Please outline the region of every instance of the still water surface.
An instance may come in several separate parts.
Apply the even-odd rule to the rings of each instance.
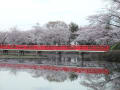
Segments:
[[[84,67],[94,67],[98,68],[99,67],[106,68],[110,70],[110,74],[109,75],[101,74],[90,74],[71,72],[58,71],[48,70],[42,70],[26,69],[22,69],[6,67],[0,67],[0,90],[120,90],[120,63],[116,62],[100,61],[90,61],[84,60],[86,61],[81,61],[79,56],[56,58],[57,56],[55,57],[51,57],[45,60],[46,59],[36,60],[32,60],[26,59],[28,60],[18,59],[1,59],[0,63],[7,63],[22,64],[26,64],[24,63],[31,64],[40,64],[44,65],[45,64],[61,66],[67,66]]]
[[[48,80],[43,77],[36,77],[38,78],[33,77],[30,73],[22,71],[19,71],[16,75],[11,73],[10,71],[1,71],[0,74],[0,90],[74,90],[72,89],[79,90],[87,90],[85,86],[84,88],[81,84],[80,86],[80,82],[81,80],[80,79],[74,80],[76,81],[71,81],[68,79],[63,82],[59,82],[53,81],[53,82]]]

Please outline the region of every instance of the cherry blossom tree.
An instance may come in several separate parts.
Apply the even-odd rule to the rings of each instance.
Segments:
[[[6,44],[6,40],[8,36],[8,33],[6,32],[0,32],[0,44]]]
[[[24,38],[21,31],[20,31],[15,27],[13,28],[10,29],[12,30],[8,33],[7,42],[9,44],[20,44],[24,43]]]
[[[120,42],[120,25],[118,17],[115,16],[116,15],[118,16],[119,14],[118,15],[112,12],[112,9],[111,12],[108,13],[108,12],[101,14],[93,15],[88,18],[88,19],[90,23],[90,25],[82,27],[82,28],[76,33],[80,35],[77,37],[78,38],[73,41],[75,42],[79,42],[79,44],[102,44],[113,45],[115,43]]]
[[[56,44],[60,45],[63,44],[67,44],[68,40],[69,42],[70,33],[68,25],[61,21],[56,21],[52,22],[48,22],[46,25],[47,31],[44,37],[46,39],[44,39],[46,43],[52,44]]]
[[[33,29],[32,29],[26,32],[29,34],[26,36],[26,40],[28,43],[29,44],[42,44],[44,40],[43,38],[46,33],[46,30],[40,26],[38,25],[33,26]]]

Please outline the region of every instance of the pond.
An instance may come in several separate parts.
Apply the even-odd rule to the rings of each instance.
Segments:
[[[53,55],[55,56],[50,55],[47,59],[2,59],[0,60],[0,64],[6,64],[5,66],[0,66],[0,90],[120,90],[120,63],[118,62],[109,62],[105,60],[94,60],[90,59],[90,60],[87,59],[83,61],[79,55],[73,54],[71,54],[66,55],[62,55],[60,58],[59,55]],[[24,68],[18,68],[14,66],[7,66],[7,64],[12,64],[17,65],[17,64],[22,65],[22,64],[33,65],[40,65],[45,66],[45,65],[61,67],[67,66],[65,67],[70,67],[79,68],[77,67],[86,68],[103,68],[108,69],[110,73],[109,74],[89,73],[83,73],[85,72],[80,73],[71,71],[67,72],[63,70],[58,70],[42,69]]]

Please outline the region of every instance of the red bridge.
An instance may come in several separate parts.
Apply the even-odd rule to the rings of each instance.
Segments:
[[[0,45],[0,50],[23,50],[28,51],[26,50],[33,51],[78,51],[93,52],[104,52],[109,51],[110,47],[107,45]]]

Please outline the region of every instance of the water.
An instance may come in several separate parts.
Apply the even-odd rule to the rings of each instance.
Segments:
[[[102,68],[106,68],[110,70],[110,74],[106,75],[107,74],[89,74],[73,72],[57,71],[53,70],[41,69],[28,69],[12,67],[8,67],[6,66],[0,67],[0,90],[120,90],[120,63],[118,62],[110,62],[106,60],[93,60],[90,58],[84,59],[84,62],[79,55],[74,54],[72,55],[62,55],[60,58],[59,55],[51,55],[46,59],[2,59],[1,58],[0,63],[18,64],[41,65],[45,65],[58,66],[63,67],[61,66],[74,67],[87,67]],[[99,59],[98,56],[97,59]]]
[[[44,74],[47,76],[36,77],[36,75],[31,75],[34,74],[36,73],[34,72],[38,73],[35,71],[20,71],[15,74],[14,74],[10,71],[1,71],[0,74],[1,75],[0,80],[1,80],[0,82],[0,86],[1,84],[0,90],[62,90],[60,89],[65,90],[71,90],[75,89],[78,90],[82,89],[83,90],[87,90],[85,86],[84,88],[81,84],[80,86],[79,82],[80,80],[79,79],[75,81],[72,82],[69,80],[68,79],[64,81],[65,80],[59,80],[59,75],[58,77],[58,81],[56,77],[56,80],[53,79],[53,82],[52,79],[48,79],[53,77],[47,74]]]

